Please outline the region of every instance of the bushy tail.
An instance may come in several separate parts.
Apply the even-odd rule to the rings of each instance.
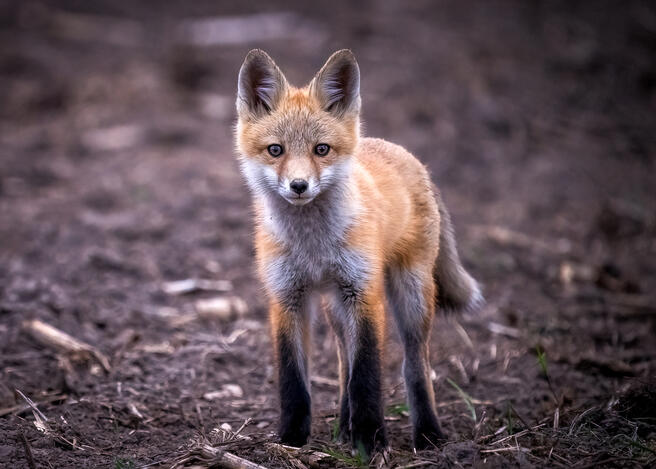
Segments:
[[[477,282],[464,268],[459,257],[450,216],[438,190],[434,188],[436,200],[438,204],[440,216],[440,248],[434,271],[434,278],[437,285],[437,305],[444,311],[466,311],[480,306],[484,300]]]

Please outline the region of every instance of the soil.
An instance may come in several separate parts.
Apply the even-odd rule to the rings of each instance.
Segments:
[[[361,67],[364,133],[402,144],[427,164],[453,216],[462,260],[484,287],[487,304],[479,311],[435,320],[431,353],[439,416],[450,440],[443,447],[413,454],[400,369],[402,354],[391,324],[385,359],[385,391],[391,467],[649,467],[656,456],[656,171],[656,10],[651,2],[391,1],[315,2],[3,1],[0,9],[0,467],[124,468],[219,464],[198,452],[204,443],[270,468],[304,467],[275,445],[278,411],[264,298],[254,274],[250,198],[236,164],[232,132],[237,71],[248,49],[258,46],[270,52],[293,83],[306,83],[331,52],[346,46],[354,51]],[[330,454],[318,467],[349,467],[364,463],[332,439],[337,401],[335,344],[322,317],[316,320],[313,355],[313,436],[308,448]],[[291,16],[260,16],[273,27],[236,28],[232,42],[215,45],[189,45],[190,19],[284,12]],[[86,353],[69,354],[38,343],[25,322],[36,318],[96,348],[110,359],[108,372]],[[196,301],[226,294],[246,301],[246,313],[216,319],[197,312]],[[233,285],[228,293],[201,290],[179,295],[167,293],[168,282],[186,279],[227,280]]]

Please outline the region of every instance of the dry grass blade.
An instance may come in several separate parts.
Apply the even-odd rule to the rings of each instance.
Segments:
[[[22,397],[32,410],[34,412],[38,415],[40,419],[47,423],[48,419],[41,411],[40,411],[35,403],[21,391],[17,389],[15,391]]]
[[[461,389],[459,385],[449,378],[447,378],[447,382],[455,389],[462,399],[464,403],[465,403],[471,414],[472,420],[476,423],[478,420],[476,415],[476,411],[474,406],[472,397],[463,390]]]
[[[528,433],[538,429],[546,425],[543,423],[524,430],[513,434],[495,441],[490,443],[490,445],[495,445],[500,444],[513,438],[518,438],[527,434]]]
[[[530,452],[530,449],[518,446],[507,446],[509,447],[505,447],[493,449],[487,449],[479,451],[482,453],[489,454],[504,452],[509,452],[513,451],[520,452]]]
[[[599,408],[600,407],[596,406],[586,410],[580,414],[575,417],[572,421],[569,428],[568,435],[569,436],[571,436],[577,424],[583,420],[586,416],[595,411],[599,409]]]
[[[73,337],[66,333],[50,325],[39,320],[28,320],[23,323],[23,329],[33,338],[40,343],[46,346],[67,354],[85,357],[92,357],[102,366],[105,371],[110,371],[110,365],[107,357],[94,347]]]
[[[28,404],[18,404],[13,406],[0,409],[0,417],[10,414],[19,414],[27,410],[33,408]],[[56,401],[64,401],[68,396],[64,394],[62,395],[55,395],[49,396],[38,401],[36,404],[44,404]]]
[[[67,445],[72,448],[82,450],[95,449],[87,445],[78,445],[74,439],[70,441],[60,434],[59,434],[52,429],[48,423],[49,419],[40,411],[35,403],[20,390],[16,389],[16,391],[27,403],[32,411],[35,420],[34,425],[39,431]]]

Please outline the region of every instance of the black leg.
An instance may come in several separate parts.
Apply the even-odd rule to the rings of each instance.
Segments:
[[[303,446],[307,441],[310,433],[311,421],[311,402],[306,380],[306,366],[300,352],[302,346],[301,339],[292,340],[284,333],[279,333],[277,338],[278,358],[279,388],[281,407],[281,416],[279,433],[282,443],[298,447]]]
[[[428,346],[434,309],[435,286],[430,275],[420,275],[422,270],[419,266],[414,269],[395,268],[388,271],[387,293],[404,347],[404,355],[403,372],[413,426],[413,442],[416,449],[430,448],[444,441],[445,437],[439,426],[435,410],[435,400],[430,375]],[[426,277],[431,280],[425,282]]]
[[[367,455],[372,455],[375,451],[384,449],[387,445],[387,440],[384,425],[381,384],[381,353],[374,324],[365,319],[359,321],[350,380],[348,389],[351,423],[351,439],[354,449],[362,451]]]
[[[403,366],[404,376],[413,425],[413,437],[414,447],[419,450],[430,448],[445,441],[445,437],[439,426],[434,408],[434,397],[429,375],[427,356],[427,344],[422,344],[409,339],[405,344],[405,358]]]

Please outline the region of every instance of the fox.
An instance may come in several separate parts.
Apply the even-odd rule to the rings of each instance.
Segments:
[[[256,48],[247,54],[238,74],[235,136],[239,164],[253,200],[256,269],[267,298],[280,404],[279,441],[299,447],[307,443],[311,429],[310,362],[312,317],[322,308],[336,337],[339,379],[339,439],[370,456],[388,447],[383,408],[382,366],[388,310],[397,327],[404,351],[403,373],[412,424],[414,448],[425,449],[443,443],[446,438],[438,423],[429,360],[429,338],[435,311],[469,310],[482,304],[483,298],[477,281],[465,270],[459,257],[450,216],[424,165],[404,148],[381,139],[361,137],[360,69],[353,53],[346,49],[334,52],[305,88],[292,87],[269,54]]]

